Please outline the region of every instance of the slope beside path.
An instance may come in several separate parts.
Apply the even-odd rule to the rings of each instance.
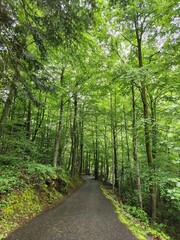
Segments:
[[[136,239],[132,234],[127,228],[126,226],[119,222],[117,214],[115,213],[115,209],[111,202],[104,196],[99,186],[99,182],[89,177],[86,177],[86,183],[77,191],[73,195],[68,198],[62,203],[52,209],[45,212],[32,220],[9,236],[6,240],[134,240]]]

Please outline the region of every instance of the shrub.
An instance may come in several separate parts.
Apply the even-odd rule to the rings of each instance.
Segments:
[[[136,208],[138,207],[125,205],[122,207],[126,210],[125,211],[129,213],[134,217],[140,221],[145,222],[147,223],[148,221],[148,217],[147,213],[140,208]]]

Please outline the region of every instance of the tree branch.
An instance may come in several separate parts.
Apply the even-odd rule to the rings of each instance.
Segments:
[[[124,39],[128,41],[131,45],[137,48],[138,46],[131,42],[133,41],[130,40],[122,34],[121,34]]]

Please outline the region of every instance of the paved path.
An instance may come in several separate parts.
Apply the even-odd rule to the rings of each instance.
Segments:
[[[18,230],[13,233],[10,237],[6,238],[6,240],[134,240],[136,239],[126,227],[126,226],[119,222],[117,214],[115,213],[115,209],[111,202],[105,197],[99,187],[99,183],[93,179],[87,178],[85,184],[77,191],[73,195],[57,206],[45,212],[29,222],[24,226]]]

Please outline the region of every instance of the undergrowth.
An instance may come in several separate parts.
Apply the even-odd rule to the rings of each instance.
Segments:
[[[116,209],[116,211],[118,215],[119,220],[127,226],[136,237],[137,239],[141,240],[152,239],[165,240],[169,240],[172,239],[163,232],[164,225],[162,224],[150,223],[150,222],[146,213],[141,209],[136,207],[125,205],[122,204],[113,193],[111,190],[107,189],[103,186],[101,184],[101,188],[105,196],[112,202]]]
[[[40,164],[35,162],[20,162],[22,163],[7,165],[0,166],[0,239],[6,237],[8,233],[47,208],[52,206],[52,204],[61,200],[63,196],[67,194],[70,190],[75,188],[83,182],[78,178],[72,178],[60,168],[56,169],[49,165]]]

